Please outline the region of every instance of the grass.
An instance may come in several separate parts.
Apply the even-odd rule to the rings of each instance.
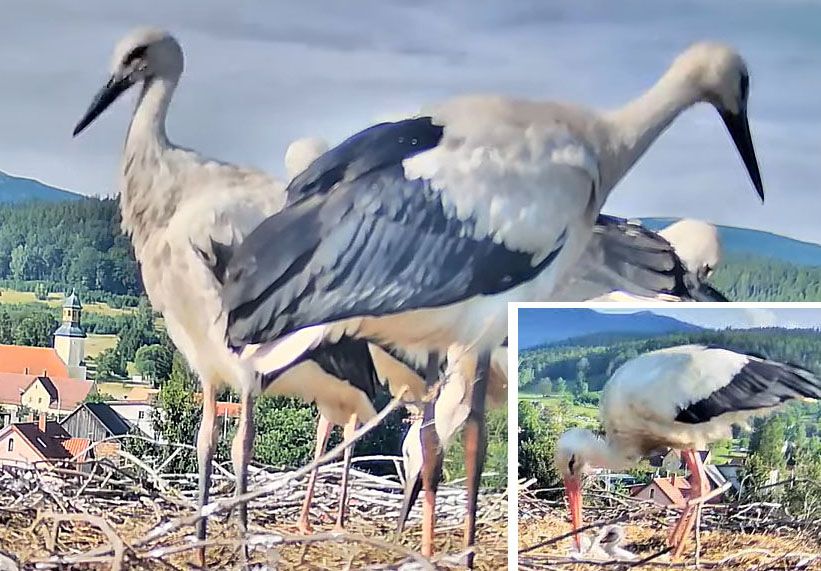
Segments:
[[[520,392],[518,396],[519,400],[524,400],[532,402],[539,402],[549,407],[559,408],[565,399],[569,399],[569,395],[544,395]],[[599,410],[597,406],[582,404],[574,404],[571,402],[569,411],[572,416],[585,420],[594,425],[598,424]]]
[[[0,303],[19,304],[25,304],[42,303],[52,307],[61,307],[63,302],[63,295],[59,293],[49,293],[47,300],[38,300],[33,292],[24,292],[2,288],[0,288]],[[133,312],[132,308],[113,308],[106,303],[96,302],[83,303],[83,311],[102,315],[113,316],[125,315]]]
[[[123,399],[134,387],[143,387],[146,385],[127,382],[106,381],[97,383],[97,389],[99,393],[111,396],[114,399]]]
[[[112,334],[88,334],[85,343],[85,352],[87,357],[93,359],[97,357],[104,350],[115,347],[117,343],[117,336]]]

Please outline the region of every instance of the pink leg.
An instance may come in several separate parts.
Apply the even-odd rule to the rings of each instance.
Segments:
[[[348,480],[352,456],[353,447],[347,447],[344,453],[343,471],[341,484],[338,514],[335,527],[335,531],[344,531],[344,523],[348,492]],[[357,414],[353,414],[343,429],[344,438],[346,441],[352,439],[358,424]]]
[[[302,508],[301,514],[297,524],[299,531],[304,534],[309,534],[313,532],[309,521],[309,509],[313,498],[316,481],[318,474],[318,469],[314,469],[309,476],[308,486]],[[314,462],[322,455],[325,449],[332,427],[330,421],[320,414],[317,427],[317,435]]]
[[[684,453],[687,465],[693,477],[693,481],[692,486],[693,492],[688,500],[688,504],[693,501],[700,499],[709,493],[709,486],[707,477],[700,456],[697,451],[689,450]],[[686,538],[692,530],[696,520],[696,511],[701,509],[701,503],[694,505],[688,505],[685,509],[685,513],[687,517],[681,528],[681,532],[679,536],[674,538],[674,551],[673,558],[676,559],[680,557],[686,542]],[[684,515],[680,521],[684,520]]]

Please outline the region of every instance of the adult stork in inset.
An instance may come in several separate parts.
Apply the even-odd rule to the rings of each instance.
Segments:
[[[546,300],[583,253],[606,198],[617,183],[681,111],[701,101],[715,106],[729,130],[758,193],[763,199],[763,189],[747,119],[749,77],[746,64],[736,52],[722,45],[702,42],[681,54],[654,87],[624,108],[603,114],[567,104],[525,101],[491,96],[462,97],[434,106],[418,118],[376,125],[353,136],[321,157],[288,185],[289,207],[263,223],[224,259],[227,269],[224,296],[228,344],[241,354],[259,354],[259,345],[274,342],[261,357],[281,367],[324,338],[344,333],[395,346],[420,348],[444,354],[454,344],[480,371],[465,429],[466,450],[477,452],[467,460],[468,490],[467,545],[472,547],[475,535],[475,505],[484,452],[484,392],[490,353],[506,336],[507,302]]]
[[[717,230],[713,225],[695,220],[682,220],[657,233],[643,227],[640,222],[600,214],[595,224],[592,236],[584,253],[552,294],[550,301],[682,301],[724,302],[728,299],[706,281],[719,263],[720,249]]]
[[[709,492],[709,484],[698,451],[714,441],[730,437],[732,425],[746,422],[752,417],[769,413],[788,401],[821,399],[821,380],[812,372],[797,366],[770,360],[758,355],[742,353],[714,346],[685,345],[658,350],[640,355],[619,367],[605,385],[601,398],[600,417],[606,435],[603,439],[586,429],[571,429],[561,436],[556,445],[555,463],[564,480],[573,530],[580,529],[582,518],[581,484],[584,473],[592,467],[619,470],[635,464],[640,459],[660,449],[671,448],[681,451],[692,476],[693,494],[668,539],[676,557],[680,556],[695,519],[693,504]]]
[[[203,388],[203,418],[197,437],[199,472],[199,507],[208,504],[215,439],[216,393],[225,384],[239,392],[242,410],[232,448],[238,494],[244,494],[254,433],[252,412],[254,399],[259,392],[300,397],[317,405],[323,418],[317,440],[323,440],[330,423],[345,425],[347,435],[358,422],[364,422],[375,414],[370,397],[378,380],[366,342],[343,337],[317,345],[287,366],[269,369],[253,358],[242,360],[226,346],[224,335],[226,323],[220,298],[224,268],[217,264],[219,249],[234,244],[270,215],[281,209],[286,202],[285,185],[259,171],[213,160],[169,142],[164,124],[171,99],[184,67],[183,52],[178,42],[165,30],[139,29],[126,36],[115,48],[110,78],[73,131],[78,135],[123,93],[136,84],[142,86],[125,143],[120,177],[122,228],[131,237],[147,294],[155,310],[162,313],[171,339],[200,378]],[[238,509],[241,532],[247,530],[247,507],[241,504]],[[206,518],[201,518],[197,526],[197,538],[202,541],[206,538]],[[344,482],[337,524],[343,524],[345,489]],[[346,467],[350,462],[350,453],[345,454]],[[202,564],[206,553],[199,551]]]

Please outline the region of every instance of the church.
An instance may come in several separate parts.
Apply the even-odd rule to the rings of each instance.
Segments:
[[[62,323],[54,333],[53,347],[29,347],[13,345],[0,345],[0,373],[7,373],[39,375],[86,380],[85,351],[85,343],[86,335],[81,325],[82,307],[78,294],[73,292],[65,297],[62,308]]]
[[[14,419],[21,406],[31,410],[61,416],[75,409],[94,388],[94,383],[88,380],[85,359],[85,345],[86,335],[81,326],[82,306],[78,295],[73,292],[65,297],[62,309],[62,322],[54,333],[53,347],[33,347],[10,345],[0,345],[0,426]]]

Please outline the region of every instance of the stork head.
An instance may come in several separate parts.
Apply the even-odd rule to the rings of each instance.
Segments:
[[[683,219],[670,225],[659,232],[672,246],[688,271],[696,275],[700,282],[705,282],[712,274],[720,262],[721,256],[721,247],[717,228],[713,225],[702,221],[691,219]]]
[[[573,428],[565,432],[559,439],[556,445],[554,456],[555,465],[564,482],[565,490],[573,529],[575,533],[574,537],[577,550],[581,551],[581,539],[578,531],[582,523],[582,482],[585,472],[595,465],[596,458],[600,455],[597,451],[605,444],[589,430],[577,428]]]
[[[115,48],[111,66],[111,73],[107,82],[94,98],[89,108],[74,129],[74,136],[78,135],[120,96],[132,86],[141,82],[147,82],[160,78],[176,83],[184,69],[184,59],[181,47],[177,40],[166,31],[154,28],[141,28],[131,32],[120,41]]]
[[[749,90],[749,75],[745,61],[736,51],[725,45],[712,42],[701,42],[690,47],[675,60],[670,71],[673,76],[684,81],[687,86],[696,90],[696,99],[712,104],[720,114],[741,156],[755,189],[763,202],[764,191],[748,122],[747,109]]]
[[[287,173],[288,179],[291,180],[301,173],[319,157],[329,149],[327,142],[319,138],[306,137],[293,141],[287,148],[284,161]]]

